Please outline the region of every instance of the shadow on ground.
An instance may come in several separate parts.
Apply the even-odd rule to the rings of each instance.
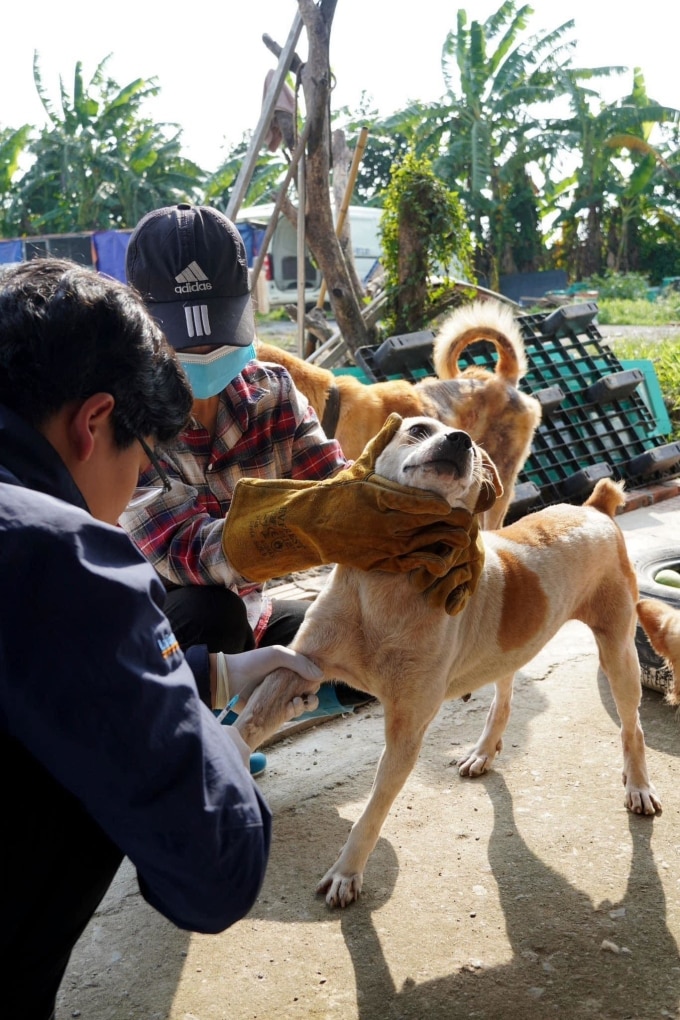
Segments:
[[[523,840],[513,814],[512,798],[501,775],[493,773],[483,781],[494,809],[494,825],[487,853],[497,885],[513,956],[508,964],[487,969],[471,967],[429,983],[406,982],[400,990],[394,987],[374,926],[356,914],[345,912],[341,919],[344,938],[355,970],[360,1020],[427,1017],[486,1018],[519,1017],[525,1020],[543,1020],[551,1016],[569,1018],[633,1018],[675,1016],[680,997],[680,973],[677,943],[667,928],[665,897],[652,852],[654,820],[629,817],[632,860],[626,895],[618,902],[595,904],[534,855]]]

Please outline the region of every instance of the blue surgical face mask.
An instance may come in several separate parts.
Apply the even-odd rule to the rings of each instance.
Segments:
[[[187,374],[195,399],[205,399],[220,393],[243,369],[249,361],[256,357],[254,343],[246,347],[223,346],[207,354],[195,354],[178,352],[178,359]]]

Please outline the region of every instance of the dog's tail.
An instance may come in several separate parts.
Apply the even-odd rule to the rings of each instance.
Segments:
[[[584,505],[592,507],[610,517],[614,518],[618,509],[625,504],[624,486],[622,482],[615,482],[608,478],[599,479]]]
[[[488,341],[495,345],[499,358],[494,372],[515,387],[527,369],[526,355],[520,329],[510,308],[498,301],[475,301],[456,310],[443,322],[434,339],[433,359],[436,373],[440,379],[453,379],[461,374],[458,363],[462,351],[470,344],[482,340]]]
[[[674,686],[666,695],[668,701],[675,705],[680,704],[680,611],[661,601],[654,599],[642,599],[636,604],[638,618],[654,650],[666,660],[674,675]]]

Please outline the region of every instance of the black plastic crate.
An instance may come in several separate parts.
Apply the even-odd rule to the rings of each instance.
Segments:
[[[663,436],[654,435],[657,421],[640,392],[644,377],[640,369],[626,369],[604,342],[594,322],[598,307],[594,302],[570,305],[551,312],[518,317],[529,365],[519,388],[540,400],[543,416],[535,435],[531,454],[518,478],[514,500],[509,509],[508,520],[555,502],[582,502],[601,476],[623,479],[629,489],[675,474],[680,466],[680,443],[667,443]],[[435,374],[432,358],[432,333],[423,332],[390,338],[378,346],[360,348],[355,355],[357,363],[371,381],[401,378],[414,382]],[[468,346],[460,357],[461,364],[494,368],[497,356],[492,343],[481,342]]]
[[[434,335],[430,330],[411,334],[399,335],[388,338],[379,345],[362,347],[357,350],[354,355],[357,366],[361,368],[371,382],[378,382],[396,378],[414,382],[426,376],[434,376],[435,372],[432,357]]]
[[[603,340],[593,320],[597,305],[590,303],[560,309],[555,313],[521,317],[518,321],[523,335],[529,368],[519,388],[540,398],[543,393],[553,394],[553,400],[542,401],[543,417],[535,435],[531,453],[519,477],[519,481],[531,481],[540,491],[540,498],[531,509],[562,501],[581,503],[601,477],[622,478],[630,489],[678,470],[680,463],[680,445],[655,435],[656,419],[639,391],[645,376],[637,369],[625,369]],[[513,503],[508,516],[518,515],[523,511]]]
[[[431,361],[434,335],[432,331],[422,331],[413,333],[393,336],[389,338],[375,349],[374,358],[375,369],[386,375],[396,371],[402,373],[407,370],[420,370],[424,363],[432,365]]]

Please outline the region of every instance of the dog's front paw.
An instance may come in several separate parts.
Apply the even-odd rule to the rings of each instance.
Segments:
[[[339,907],[343,908],[359,898],[363,882],[363,873],[359,872],[347,875],[342,873],[336,863],[324,876],[316,887],[317,894],[326,894],[326,903],[331,908]]]
[[[456,763],[458,767],[459,775],[464,776],[473,777],[482,775],[491,768],[496,754],[500,752],[503,743],[500,740],[494,751],[490,752],[483,746],[478,746],[474,748],[464,757],[457,759]]]
[[[652,784],[645,788],[635,788],[626,783],[626,790],[624,803],[627,809],[633,813],[637,814],[650,816],[662,813],[662,806],[660,801]]]

